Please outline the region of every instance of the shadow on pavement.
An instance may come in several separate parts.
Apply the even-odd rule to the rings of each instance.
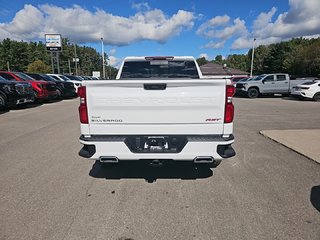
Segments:
[[[15,106],[10,109],[12,110],[22,110],[32,108],[34,108],[42,105],[42,103],[32,102],[34,103],[31,103],[20,105]]]
[[[206,178],[210,177],[214,174],[211,169],[207,167],[200,167],[192,163],[184,162],[180,162],[166,161],[163,165],[156,167],[150,166],[150,162],[144,161],[131,161],[121,162],[117,164],[110,164],[106,165],[102,164],[97,160],[90,171],[89,175],[95,178],[118,179],[144,179],[150,183],[154,182],[158,179],[171,179],[194,180],[200,178]]]
[[[0,114],[3,114],[11,111],[22,110],[30,108],[34,108],[42,105],[42,103],[38,103],[35,102],[31,103],[18,105],[3,109],[0,109]]]
[[[317,209],[320,213],[320,185],[318,186],[316,186],[312,187],[310,196],[310,200],[315,209]]]
[[[307,102],[314,102],[313,99],[311,99],[305,98],[301,99],[297,97],[289,96],[288,97],[284,97],[281,99],[286,100],[294,101]]]
[[[0,115],[6,113],[10,111],[9,109],[0,109]]]

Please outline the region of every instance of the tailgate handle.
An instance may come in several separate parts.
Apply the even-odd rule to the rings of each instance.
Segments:
[[[167,86],[167,84],[144,84],[144,89],[147,90],[165,90]]]

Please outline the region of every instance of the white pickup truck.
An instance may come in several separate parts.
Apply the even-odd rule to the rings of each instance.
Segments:
[[[310,81],[310,79],[290,79],[289,74],[279,73],[274,74],[265,74],[257,76],[245,82],[240,82],[236,84],[236,88],[237,94],[244,95],[250,98],[255,98],[262,94],[281,94],[285,96],[289,95],[294,87],[305,82]]]
[[[231,145],[234,141],[233,126],[234,109],[232,100],[235,90],[229,78],[220,76],[216,78],[204,78],[197,63],[193,57],[127,57],[122,64],[115,80],[83,81],[78,90],[80,101],[79,111],[81,126],[80,142],[83,146],[79,153],[80,156],[94,160],[98,160],[102,163],[116,163],[127,160],[150,160],[155,163],[168,160],[183,161],[189,161],[211,167],[215,167],[224,159],[234,156],[235,152]]]

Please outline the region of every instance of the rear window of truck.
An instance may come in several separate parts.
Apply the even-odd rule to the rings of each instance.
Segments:
[[[171,78],[192,78],[190,79],[200,78],[194,61],[160,60],[151,60],[149,61],[129,61],[125,62],[121,74],[120,79],[136,79],[147,78],[151,79],[166,78],[170,79]]]

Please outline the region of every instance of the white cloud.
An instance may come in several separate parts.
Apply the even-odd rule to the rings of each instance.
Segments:
[[[110,49],[110,50],[108,54],[108,64],[114,67],[119,67],[120,63],[121,63],[122,59],[120,59],[115,56],[116,52],[116,50],[117,49],[114,48]]]
[[[24,39],[37,38],[39,31],[43,30],[44,24],[44,17],[40,10],[31,5],[26,4],[22,10],[18,11],[12,21],[8,24],[0,23],[0,40],[7,37],[21,40]]]
[[[240,19],[241,18],[238,18],[233,21],[234,25],[230,26],[227,27],[222,30],[218,30],[214,36],[215,37],[223,39],[228,39],[233,36],[237,35],[241,35],[246,33],[247,31],[245,24],[245,21]]]
[[[210,42],[205,45],[204,48],[208,48],[215,49],[223,48],[225,43],[225,41],[217,42],[210,41]]]
[[[116,53],[116,49],[112,48],[114,49],[110,49],[109,53],[110,55],[114,55]]]
[[[117,67],[120,63],[120,59],[116,58],[118,57],[113,56],[109,56],[108,64],[114,67]]]
[[[230,17],[226,15],[222,16],[217,16],[204,23],[197,29],[196,33],[210,40],[204,47],[207,48],[224,48],[225,42],[232,39],[233,42],[231,48],[234,49],[244,49],[252,47],[253,39],[257,39],[256,45],[276,43],[284,40],[288,40],[294,37],[303,37],[308,38],[316,36],[320,34],[320,0],[289,0],[289,8],[288,12],[280,13],[276,16],[277,8],[273,7],[267,12],[261,12],[255,20],[250,28],[247,27],[245,21],[239,18],[234,19],[232,24]]]
[[[145,10],[147,11],[151,9],[148,3],[147,2],[143,2],[141,3],[132,3],[132,8],[137,10],[138,11],[145,11]]]
[[[201,53],[199,56],[199,58],[202,58],[203,57],[208,60],[209,58],[208,54],[206,53]]]
[[[230,17],[226,15],[222,16],[217,16],[213,18],[208,21],[209,26],[214,27],[223,25],[227,24],[230,20]]]
[[[276,12],[276,8],[273,7],[268,13],[260,13],[253,25],[253,29],[251,33],[245,34],[235,40],[232,46],[233,49],[240,49],[252,47],[252,42],[253,38],[257,38],[259,40],[259,44],[269,44],[279,42],[284,40],[288,40],[294,37],[299,37],[312,38],[320,33],[320,0],[289,0],[289,11],[279,14],[272,23],[272,19]]]
[[[63,8],[46,4],[39,7],[35,7],[31,5],[25,5],[23,9],[19,11],[10,23],[0,23],[0,40],[4,38],[8,37],[18,40],[33,40],[37,38],[44,38],[44,33],[61,33],[63,37],[67,37],[73,41],[80,43],[93,42],[99,41],[103,36],[105,44],[120,46],[143,40],[151,40],[163,43],[170,38],[179,34],[185,29],[189,29],[193,26],[195,18],[194,13],[182,10],[171,16],[167,16],[159,9],[140,11],[134,15],[129,17],[116,16],[99,9],[94,12],[91,12],[81,7],[76,5],[70,8]]]
[[[240,19],[241,18],[236,18],[231,24],[230,21],[230,17],[226,15],[222,16],[217,16],[204,23],[198,28],[197,33],[198,34],[210,39],[216,39],[215,41],[211,41],[204,46],[204,48],[223,48],[226,41],[232,37],[237,36],[242,36],[246,34],[247,34],[247,29],[245,23],[245,21]]]
[[[256,20],[253,23],[253,29],[255,30],[259,30],[264,28],[267,27],[270,23],[272,19],[272,18],[277,10],[274,6],[268,13],[263,13],[265,12],[260,13]]]
[[[202,24],[200,26],[197,31],[197,34],[202,35],[208,37],[210,37],[210,33],[208,36],[208,32],[213,31],[211,30],[217,27],[225,25],[229,22],[230,18],[229,16],[225,15],[223,16],[217,16]]]

